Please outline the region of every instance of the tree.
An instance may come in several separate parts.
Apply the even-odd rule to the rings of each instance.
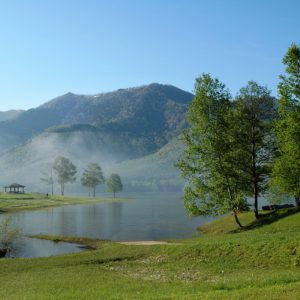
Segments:
[[[53,166],[54,171],[57,173],[58,182],[61,186],[61,194],[64,195],[64,191],[65,183],[73,183],[76,179],[75,175],[77,172],[76,167],[69,159],[65,157],[60,156],[55,159]]]
[[[240,177],[233,166],[234,161],[231,138],[229,134],[231,128],[232,106],[230,99],[230,95],[224,84],[217,79],[212,78],[209,74],[204,74],[196,79],[195,88],[195,96],[189,109],[188,115],[189,129],[185,130],[182,138],[186,148],[176,167],[181,168],[182,176],[188,181],[184,191],[184,203],[188,212],[193,215],[216,215],[232,210],[236,223],[241,227],[237,214],[238,211],[247,207],[246,199],[241,190],[242,190]]]
[[[233,125],[231,132],[233,143],[235,162],[234,167],[241,176],[240,179],[244,181],[243,186],[243,193],[253,197],[255,217],[259,218],[258,207],[258,197],[267,190],[267,180],[271,170],[270,166],[274,152],[274,138],[272,132],[272,123],[276,114],[275,103],[275,99],[271,96],[271,92],[265,87],[258,85],[255,81],[250,81],[247,86],[242,88],[234,104],[234,113],[232,121]]]
[[[106,183],[107,183],[107,185],[108,191],[113,193],[115,199],[115,193],[122,191],[123,187],[120,176],[117,174],[112,174],[108,179]]]
[[[282,75],[280,77],[281,81],[278,86],[279,98],[278,118],[276,119],[275,126],[276,142],[278,149],[278,151],[274,161],[270,183],[270,189],[273,194],[276,189],[280,194],[295,197],[296,206],[300,207],[300,129],[300,45],[292,44],[282,60],[286,67],[286,76]]]
[[[91,187],[93,190],[93,197],[95,197],[95,190],[97,185],[102,184],[105,182],[105,178],[104,178],[102,170],[100,166],[96,163],[90,163],[85,170],[82,175],[81,182],[83,186],[87,186],[89,190],[89,195],[90,197]]]
[[[17,241],[22,238],[23,233],[21,229],[12,226],[12,217],[10,216],[6,216],[0,223],[0,257],[4,256],[11,251],[12,251],[15,246]]]
[[[51,193],[53,196],[54,192],[54,181],[52,173],[52,167],[51,169],[51,173],[49,174],[46,172],[42,172],[42,176],[44,176],[40,178],[40,180],[51,186]]]

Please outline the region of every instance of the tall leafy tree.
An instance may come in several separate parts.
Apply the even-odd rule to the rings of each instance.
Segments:
[[[300,45],[292,44],[282,60],[286,67],[286,75],[280,75],[281,80],[278,86],[279,100],[278,117],[275,124],[276,142],[277,142],[278,152],[273,165],[271,180],[271,191],[276,191],[281,194],[291,196],[295,198],[296,206],[300,208],[300,122]]]
[[[250,81],[247,85],[241,89],[234,103],[234,112],[232,122],[233,126],[231,132],[234,148],[233,146],[235,159],[234,168],[241,176],[240,178],[243,182],[243,193],[253,197],[254,210],[256,218],[259,218],[258,205],[259,196],[265,192],[267,187],[267,179],[270,174],[270,167],[272,158],[274,151],[274,138],[272,134],[272,123],[276,114],[275,103],[275,99],[271,96],[271,92],[266,87],[258,85],[255,81]]]
[[[72,183],[76,180],[75,176],[77,172],[76,167],[68,158],[61,156],[60,156],[55,159],[53,166],[54,171],[57,173],[57,180],[61,187],[61,194],[64,195],[64,190],[66,182],[67,183]]]
[[[122,183],[121,178],[118,174],[112,174],[108,179],[106,182],[108,190],[108,191],[113,193],[115,199],[115,193],[122,191],[123,187]]]
[[[96,163],[89,163],[87,167],[83,173],[81,178],[81,182],[83,186],[87,186],[89,190],[89,197],[91,194],[91,188],[93,191],[93,197],[95,197],[95,194],[96,186],[105,182],[105,180],[101,167]]]
[[[245,196],[241,192],[243,189],[240,185],[242,181],[233,166],[234,160],[230,133],[232,125],[232,104],[230,101],[231,96],[224,84],[217,79],[212,78],[209,74],[204,74],[196,79],[195,88],[195,97],[189,109],[188,115],[189,129],[183,132],[183,141],[186,147],[182,157],[176,166],[181,169],[183,177],[187,179],[187,183],[184,193],[184,203],[188,212],[193,215],[213,215],[222,214],[231,210],[234,215],[236,223],[241,226],[237,213],[241,209],[247,207]]]

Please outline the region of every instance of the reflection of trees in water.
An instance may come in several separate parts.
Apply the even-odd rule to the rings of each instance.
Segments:
[[[79,210],[80,216],[77,220],[78,224],[81,224],[81,229],[83,232],[83,234],[88,234],[89,236],[93,236],[97,238],[104,239],[109,238],[109,239],[113,238],[113,235],[117,233],[121,230],[122,223],[123,209],[123,203],[115,202],[110,203],[100,203],[92,205],[84,206]]]
[[[123,207],[123,203],[121,202],[114,202],[109,204],[107,208],[108,214],[108,219],[109,227],[110,227],[112,231],[112,235],[118,234],[122,229],[122,225]]]
[[[21,257],[20,256],[23,251],[24,243],[24,241],[22,237],[20,237],[12,243],[12,246],[6,255],[6,257],[11,258]]]

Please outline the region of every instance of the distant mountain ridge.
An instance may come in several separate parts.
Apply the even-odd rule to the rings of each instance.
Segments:
[[[0,122],[0,150],[5,150],[24,142],[33,136],[41,133],[47,129],[53,132],[70,131],[93,130],[112,140],[119,140],[121,144],[131,144],[135,156],[142,156],[156,151],[174,137],[178,135],[186,124],[185,118],[188,106],[194,95],[170,85],[163,85],[155,83],[135,88],[122,89],[112,92],[93,95],[77,95],[70,93],[60,96],[36,108],[22,112],[16,118]]]
[[[70,92],[64,95],[58,97],[38,107],[38,110],[46,109],[55,112],[61,120],[60,124],[68,124],[85,123],[97,125],[117,122],[135,116],[137,110],[145,108],[145,105],[150,105],[162,103],[169,101],[183,105],[188,105],[194,96],[190,93],[186,92],[170,85],[164,85],[153,83],[153,84],[137,87],[125,89],[120,89],[112,92],[96,94],[97,95],[77,95]]]
[[[0,111],[0,122],[9,120],[14,119],[19,116],[22,112],[25,112],[22,110],[9,110],[7,111]]]

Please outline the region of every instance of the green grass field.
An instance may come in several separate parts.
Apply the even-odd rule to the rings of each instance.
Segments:
[[[50,195],[47,198],[45,194],[36,193],[16,194],[0,193],[0,213],[20,211],[21,210],[29,210],[46,208],[59,206],[81,204],[88,204],[92,203],[103,202],[124,201],[124,199],[112,198],[93,198],[72,196]]]
[[[243,213],[240,217],[247,230],[237,232],[231,215],[206,225],[201,230],[205,232],[201,237],[176,241],[174,245],[135,246],[88,239],[69,238],[66,240],[87,244],[97,249],[56,257],[29,259],[0,259],[0,299],[257,299],[300,299],[300,214],[285,210],[262,220],[259,224],[253,221],[253,213]],[[65,239],[60,237],[51,237],[56,240]]]

